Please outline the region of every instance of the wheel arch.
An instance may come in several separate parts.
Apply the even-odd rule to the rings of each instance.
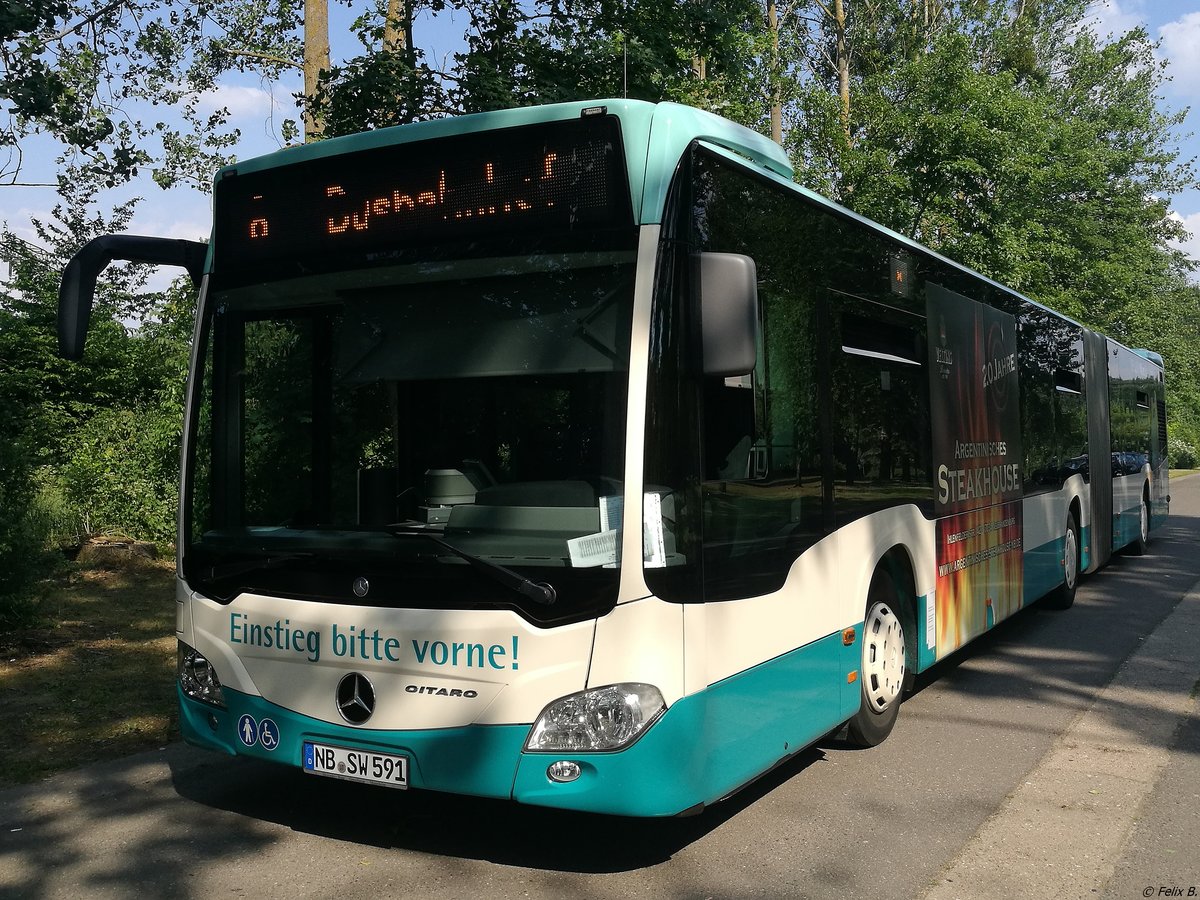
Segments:
[[[863,604],[864,609],[871,598],[870,593],[876,583],[875,578],[882,574],[891,580],[897,598],[898,612],[903,630],[905,647],[905,664],[909,680],[917,670],[919,662],[917,642],[917,600],[914,553],[906,544],[895,544],[884,552],[877,562],[871,578],[868,595]]]

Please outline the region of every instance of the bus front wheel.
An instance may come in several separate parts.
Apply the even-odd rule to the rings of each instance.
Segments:
[[[1074,513],[1068,513],[1067,525],[1064,537],[1063,560],[1064,581],[1046,597],[1045,604],[1048,608],[1065,610],[1073,605],[1077,588],[1080,571],[1081,556],[1079,530]]]
[[[877,577],[867,607],[862,636],[862,658],[860,670],[861,702],[859,712],[848,722],[847,737],[851,743],[864,747],[876,746],[889,735],[896,721],[905,683],[905,641],[895,588],[889,577]]]

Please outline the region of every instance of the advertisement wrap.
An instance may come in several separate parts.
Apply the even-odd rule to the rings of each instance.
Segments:
[[[930,349],[930,374],[936,527],[936,656],[941,659],[1018,609],[1022,601],[1022,484],[1016,326],[1014,317],[930,283],[926,288]]]

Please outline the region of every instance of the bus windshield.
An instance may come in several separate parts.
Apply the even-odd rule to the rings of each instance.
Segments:
[[[193,408],[186,504],[185,574],[193,588],[222,600],[250,590],[334,602],[383,602],[432,607],[512,606],[537,619],[595,614],[597,605],[615,602],[616,568],[610,561],[573,550],[572,541],[618,527],[606,510],[618,509],[622,483],[634,254],[631,232],[628,247],[412,263],[216,289],[209,298]],[[544,609],[501,579],[490,578],[466,557],[481,559],[553,587],[558,602]],[[437,540],[398,540],[408,533],[428,534]]]

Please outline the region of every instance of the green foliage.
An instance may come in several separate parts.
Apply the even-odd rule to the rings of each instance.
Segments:
[[[133,177],[149,157],[136,145],[141,133],[119,114],[120,98],[112,94],[113,80],[132,73],[114,62],[125,55],[120,46],[130,38],[130,30],[122,25],[126,4],[108,3],[97,9],[77,6],[67,0],[19,0],[6,5],[0,16],[0,39],[5,49],[0,55],[0,100],[4,100],[4,118],[0,118],[0,145],[15,145],[27,134],[44,130],[54,135],[97,182],[111,186]]]
[[[23,544],[0,538],[16,555],[41,546],[66,542],[89,530],[114,530],[163,544],[173,542],[184,390],[195,302],[190,287],[179,285],[162,294],[136,294],[145,274],[131,267],[112,267],[100,286],[84,361],[71,363],[57,356],[55,324],[58,280],[64,257],[92,234],[122,229],[131,209],[118,210],[113,220],[83,214],[81,205],[68,203],[56,209],[57,221],[35,224],[51,250],[37,249],[6,232],[0,235],[0,259],[10,266],[10,288],[0,296],[0,393],[6,427],[9,479],[3,511],[10,533],[24,535]],[[132,329],[123,323],[140,320]]]
[[[33,473],[35,493],[29,512],[29,517],[34,534],[44,535],[44,545],[49,548],[67,549],[77,546],[91,530],[90,525],[83,510],[79,509],[68,497],[57,470],[49,467],[45,467]]]
[[[32,469],[25,447],[6,433],[0,440],[0,631],[21,623],[30,615],[31,608],[27,602],[28,592],[40,569],[39,558],[43,536],[31,528],[30,513],[34,499],[31,478]],[[13,409],[12,403],[0,397],[0,421],[8,421]]]
[[[651,0],[633,0],[618,3],[605,0],[570,0],[560,3],[537,4],[522,30],[503,15],[481,29],[458,59],[464,73],[457,96],[464,108],[487,109],[517,104],[611,97],[690,103],[746,124],[762,124],[767,114],[765,95],[759,89],[763,45],[762,8],[756,0],[729,0],[700,4],[665,5]]]
[[[342,65],[336,65],[324,74],[312,103],[314,108],[323,113],[326,138],[426,119],[445,108],[445,94],[433,72],[421,62],[421,54],[379,52],[358,57]]]
[[[149,165],[162,187],[185,183],[207,190],[214,168],[226,161],[239,133],[229,126],[229,110],[205,111],[202,101],[224,71],[251,66],[268,78],[299,64],[301,4],[288,0],[212,4],[162,3],[143,0],[90,4],[69,0],[17,0],[0,10],[0,102],[0,145],[18,145],[30,134],[47,133],[64,149],[60,164],[93,189],[123,184]],[[156,119],[140,111],[169,105],[183,126]],[[16,180],[22,162],[18,153],[0,174],[6,180]]]
[[[1168,440],[1168,456],[1169,464],[1172,469],[1190,469],[1197,468],[1200,458],[1194,444],[1181,438],[1173,437]]]
[[[166,545],[172,544],[175,538],[180,442],[180,409],[135,407],[131,409],[114,408],[100,411],[74,434],[68,446],[69,455],[61,470],[62,483],[66,496],[74,507],[82,511],[90,530],[122,533]]]

